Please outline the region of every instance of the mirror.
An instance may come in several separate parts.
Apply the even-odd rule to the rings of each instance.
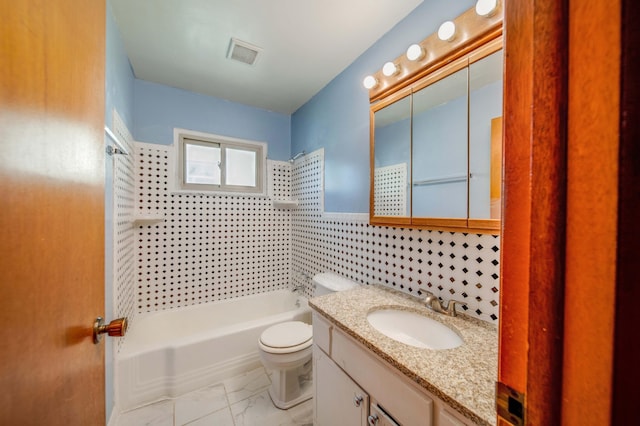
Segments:
[[[469,182],[469,217],[480,219],[500,219],[501,194],[502,142],[501,132],[502,126],[503,70],[503,51],[500,50],[469,65],[469,167],[471,178]]]
[[[372,224],[407,225],[440,229],[467,229],[497,231],[500,226],[502,151],[502,87],[503,57],[500,38],[446,65],[403,89],[372,105]]]
[[[375,216],[407,217],[410,208],[409,173],[411,166],[411,100],[410,96],[405,97],[376,111],[374,120],[375,126],[376,144],[375,148],[373,182],[374,212]]]
[[[467,81],[468,69],[464,68],[413,93],[413,148],[412,217],[453,218],[467,218],[467,160],[468,156],[467,141]]]

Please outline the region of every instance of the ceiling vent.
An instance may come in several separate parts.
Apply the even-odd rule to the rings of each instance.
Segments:
[[[232,38],[230,42],[227,58],[241,62],[250,65],[254,65],[262,49],[258,47],[237,39]]]

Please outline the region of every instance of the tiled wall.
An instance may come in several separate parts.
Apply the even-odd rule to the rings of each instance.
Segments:
[[[499,295],[499,237],[495,236],[374,226],[368,225],[368,215],[348,214],[323,214],[322,200],[323,174],[323,151],[319,150],[295,162],[292,174],[293,185],[292,197],[302,200],[298,209],[293,210],[292,229],[292,277],[296,284],[305,284],[304,275],[311,276],[320,271],[332,271],[361,283],[380,283],[414,295],[421,295],[424,290],[428,290],[446,300],[453,299],[468,303],[465,312],[486,321],[497,323]]]
[[[312,286],[308,277],[320,271],[333,271],[361,283],[380,283],[418,296],[427,289],[444,298],[468,302],[467,313],[490,322],[497,322],[499,294],[499,238],[495,236],[369,226],[365,214],[326,214],[323,207],[324,153],[320,150],[300,158],[292,165],[285,162],[268,161],[269,198],[170,193],[168,187],[171,147],[136,143],[136,212],[163,215],[164,223],[138,226],[135,232],[135,311],[142,312],[165,309],[235,297],[289,287],[291,281],[306,285],[308,295]],[[298,199],[298,207],[290,210],[274,208],[271,199]]]
[[[131,325],[134,320],[136,311],[134,305],[135,232],[132,226],[135,201],[135,165],[133,140],[124,122],[114,109],[112,130],[126,149],[129,155],[123,155],[119,154],[113,155],[114,167],[113,177],[114,181],[113,188],[113,217],[114,222],[113,226],[114,234],[113,238],[114,254],[113,258],[114,282],[114,299],[115,318],[127,317]],[[126,337],[115,339],[116,345],[116,351],[120,349]]]
[[[374,211],[376,216],[407,216],[407,194],[408,190],[407,167],[407,163],[400,163],[400,164],[376,168],[374,171]]]
[[[273,208],[271,199],[254,196],[214,196],[197,194],[173,193],[169,191],[169,164],[173,151],[171,147],[136,143],[137,172],[136,176],[137,198],[136,213],[141,214],[159,214],[165,221],[154,225],[140,225],[136,231],[136,309],[140,312],[160,310],[260,293],[288,287],[291,252],[291,211]],[[268,188],[274,199],[287,199],[290,193],[290,167],[289,163],[268,161]]]

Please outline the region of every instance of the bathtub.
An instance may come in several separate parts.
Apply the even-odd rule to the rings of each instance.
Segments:
[[[137,315],[116,358],[115,368],[116,376],[115,382],[116,406],[123,411],[166,397],[175,397],[261,366],[257,343],[260,335],[267,327],[285,321],[298,320],[311,323],[311,312],[306,299],[288,290],[280,290],[262,294],[157,312],[146,313]]]

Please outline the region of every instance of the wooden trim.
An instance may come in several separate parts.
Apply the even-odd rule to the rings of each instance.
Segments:
[[[374,111],[373,108],[370,108],[369,113],[369,125],[370,141],[369,145],[370,167],[370,177],[369,206],[369,222],[371,223],[374,219],[374,191],[375,167],[375,150],[374,152],[375,136]]]
[[[411,217],[400,217],[378,216],[370,216],[370,225],[387,226],[411,226]]]
[[[562,339],[565,212],[566,76],[566,31],[567,25],[566,0],[541,0],[534,2],[506,2],[505,17],[504,174],[501,276],[499,381],[526,394],[526,423],[541,425],[560,424]]]
[[[490,229],[471,227],[456,227],[432,225],[421,225],[411,224],[385,223],[377,221],[378,217],[375,221],[370,221],[370,225],[375,226],[381,226],[393,228],[408,229],[419,229],[443,232],[450,232],[465,233],[476,234],[497,235],[501,234],[499,229]]]
[[[469,218],[468,221],[468,229],[482,229],[500,231],[501,223],[501,219],[473,219]]]
[[[424,218],[414,217],[410,220],[412,225],[423,226],[437,227],[460,228],[463,230],[467,228],[468,223],[466,218]]]
[[[380,83],[369,91],[370,102],[374,102],[387,96],[395,91],[412,84],[442,67],[498,37],[502,34],[503,2],[499,2],[498,10],[490,17],[482,17],[477,15],[474,6],[453,20],[456,25],[457,36],[452,42],[441,41],[438,37],[436,32],[432,34],[419,43],[426,53],[425,57],[421,60],[412,62],[408,60],[404,54],[392,61],[402,69],[397,75],[389,77],[384,76],[380,70],[373,75]]]

